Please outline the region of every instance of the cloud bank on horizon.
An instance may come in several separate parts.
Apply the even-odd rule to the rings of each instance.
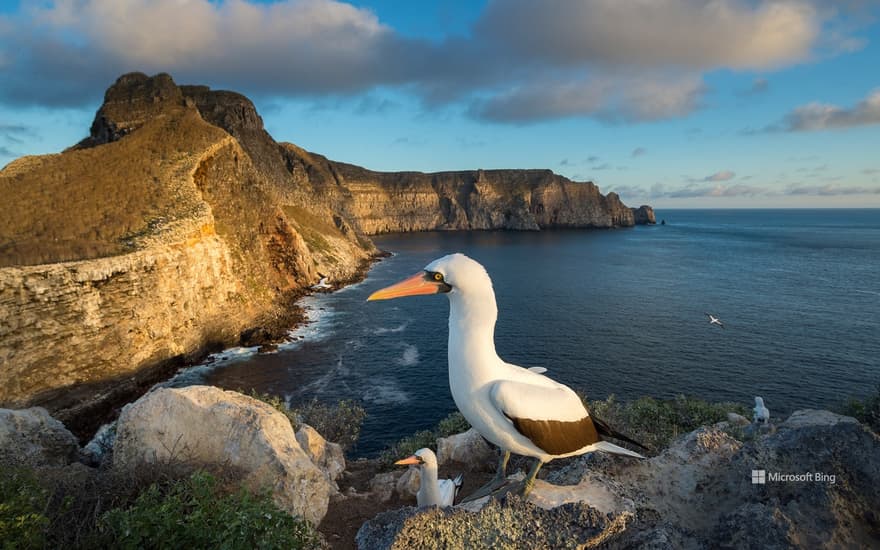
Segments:
[[[712,103],[708,74],[752,74],[751,85],[737,92],[742,97],[765,95],[773,89],[767,76],[861,50],[867,43],[858,31],[874,21],[874,1],[786,0],[657,0],[650,2],[620,2],[616,0],[490,0],[462,34],[436,37],[403,32],[370,8],[335,0],[124,0],[51,0],[43,2],[22,2],[18,10],[0,15],[0,69],[4,73],[0,103],[7,107],[80,107],[94,104],[95,96],[124,71],[169,72],[178,82],[205,83],[265,98],[325,101],[329,97],[355,97],[390,90],[417,100],[424,110],[453,107],[470,120],[514,127],[560,120],[583,119],[616,126],[683,119]],[[815,98],[767,120],[763,130],[740,133],[793,133],[827,131],[880,124],[880,88],[866,88],[858,101],[845,106]],[[646,197],[761,195],[748,184],[703,186],[735,179],[735,171],[724,169],[669,192],[643,186],[620,186],[624,191]],[[646,148],[630,143],[631,161],[643,156]],[[798,187],[815,195],[832,192],[821,186]],[[7,153],[16,148],[13,140],[0,141]],[[413,139],[398,137],[393,144],[414,143]],[[0,137],[16,135],[0,126]]]

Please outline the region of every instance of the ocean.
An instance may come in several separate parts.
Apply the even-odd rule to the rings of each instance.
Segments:
[[[340,399],[360,399],[368,413],[354,455],[370,456],[401,437],[431,426],[455,409],[448,387],[446,357],[448,301],[444,295],[426,296],[367,303],[368,294],[418,271],[436,257],[460,251],[483,263],[493,280],[499,308],[496,343],[501,358],[523,366],[544,366],[551,377],[600,400],[612,394],[625,401],[647,395],[666,399],[680,394],[752,405],[759,395],[777,419],[798,408],[836,408],[848,398],[868,395],[880,381],[880,209],[860,210],[656,210],[658,225],[609,230],[567,230],[532,232],[434,232],[380,236],[374,242],[394,255],[375,264],[365,281],[330,294],[314,295],[303,300],[312,322],[292,332],[291,341],[274,353],[258,354],[252,349],[228,350],[177,378],[175,385],[202,383],[281,395],[293,405],[313,397],[330,402]],[[706,311],[722,319],[726,328],[709,325]]]

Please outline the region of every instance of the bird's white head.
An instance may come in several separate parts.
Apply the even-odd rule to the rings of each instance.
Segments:
[[[756,407],[764,407],[763,397],[755,397],[755,403]]]
[[[428,264],[422,271],[400,282],[375,292],[368,297],[368,301],[389,299],[407,296],[443,293],[448,293],[451,297],[455,295],[475,295],[487,293],[493,293],[492,283],[485,269],[481,264],[461,253],[455,253],[437,259]]]
[[[396,465],[417,465],[435,469],[437,468],[437,461],[435,453],[431,449],[425,448],[421,448],[415,452],[412,456],[395,462]]]

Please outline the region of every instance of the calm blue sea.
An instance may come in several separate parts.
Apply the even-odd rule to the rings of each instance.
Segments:
[[[692,395],[711,400],[735,400],[751,406],[755,395],[762,395],[772,415],[780,416],[800,407],[835,407],[850,396],[865,396],[880,380],[880,212],[875,210],[657,210],[658,225],[625,229],[528,232],[447,232],[394,235],[375,239],[379,247],[395,255],[376,264],[363,284],[305,300],[314,322],[295,332],[292,342],[276,353],[256,355],[250,350],[233,350],[216,358],[210,366],[192,371],[178,383],[209,383],[232,389],[255,389],[284,396],[294,404],[314,396],[329,401],[344,398],[362,399],[368,413],[356,454],[369,455],[402,436],[433,425],[455,408],[448,389],[446,354],[448,302],[445,296],[414,297],[382,302],[364,302],[369,293],[420,270],[434,258],[459,250],[483,263],[494,281],[500,311],[495,343],[503,359],[525,366],[545,366],[550,376],[584,392],[591,398]],[[726,329],[710,326],[704,313],[709,311],[724,321]]]

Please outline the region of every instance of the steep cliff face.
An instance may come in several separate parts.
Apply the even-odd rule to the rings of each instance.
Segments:
[[[354,165],[329,161],[318,155],[306,153],[293,146],[288,146],[291,155],[296,157],[302,173],[322,175],[317,181],[316,191],[332,208],[343,212],[354,229],[369,235],[393,232],[436,230],[483,230],[490,229],[535,230],[551,228],[603,228],[631,226],[636,223],[633,210],[623,204],[614,192],[604,197],[593,183],[571,181],[548,170],[484,170],[434,173],[407,172],[391,173],[374,172]]]
[[[373,250],[370,242],[339,228],[327,207],[308,208],[291,201],[287,188],[296,187],[277,144],[271,143],[251,102],[236,94],[198,89],[195,97],[188,96],[166,75],[151,77],[134,74],[122,77],[108,91],[87,139],[62,154],[20,159],[0,172],[0,194],[8,198],[7,209],[18,214],[0,219],[0,406],[44,405],[65,421],[135,388],[154,375],[209,348],[237,343],[241,333],[252,327],[288,323],[290,297],[317,280],[321,271],[337,282],[357,276]]]

